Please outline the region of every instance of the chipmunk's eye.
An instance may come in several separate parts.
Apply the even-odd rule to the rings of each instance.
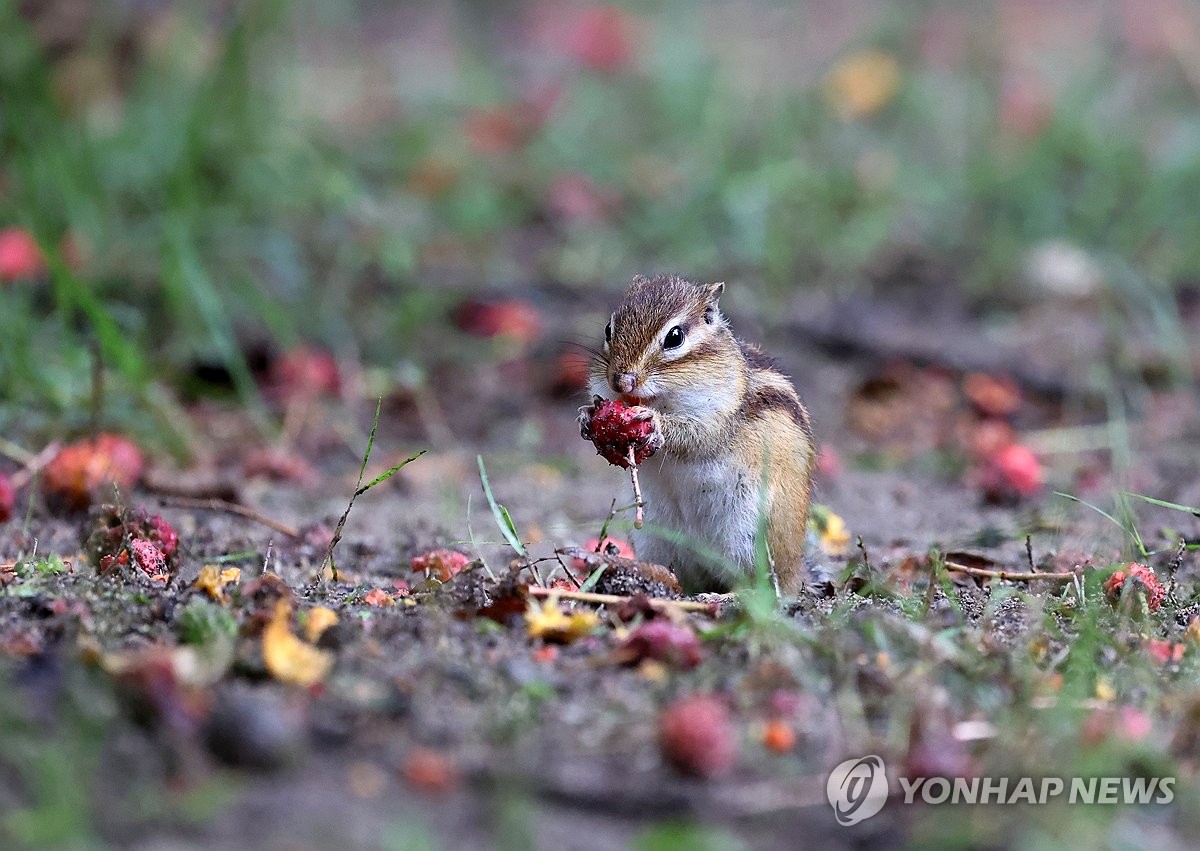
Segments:
[[[679,347],[684,342],[684,334],[683,329],[679,326],[673,326],[667,333],[664,339],[663,345],[664,349],[670,349]]]
[[[605,342],[611,342],[611,322],[606,325],[604,330]]]

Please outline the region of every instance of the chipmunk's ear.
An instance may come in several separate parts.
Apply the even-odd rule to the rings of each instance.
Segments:
[[[719,296],[723,293],[725,285],[723,281],[722,282],[704,285],[703,289],[705,293],[705,307],[703,316],[706,324],[713,325],[720,319],[720,314],[718,302]]]

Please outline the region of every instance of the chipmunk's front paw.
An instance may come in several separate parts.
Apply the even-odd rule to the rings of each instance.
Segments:
[[[661,447],[663,442],[657,414],[651,409],[641,406],[629,406],[619,401],[604,400],[597,396],[591,405],[580,409],[580,422],[581,436],[593,442],[598,452],[612,464],[623,467],[637,466]]]

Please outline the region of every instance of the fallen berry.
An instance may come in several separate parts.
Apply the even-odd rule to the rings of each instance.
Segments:
[[[1152,569],[1137,563],[1131,563],[1124,568],[1116,571],[1105,581],[1103,588],[1109,601],[1114,605],[1119,605],[1127,582],[1134,583],[1130,589],[1131,593],[1141,592],[1145,594],[1147,609],[1152,612],[1157,610],[1165,598],[1166,592]]]
[[[526,345],[537,339],[541,334],[542,322],[538,309],[530,303],[515,299],[505,299],[491,302],[468,300],[455,309],[452,318],[457,327],[471,335],[485,338],[502,337]]]
[[[133,563],[153,578],[165,582],[169,576],[171,563],[178,549],[179,537],[169,522],[159,515],[150,515],[143,506],[130,511],[123,511],[112,505],[103,505],[93,509],[86,529],[87,535],[83,542],[84,551],[100,573],[107,573],[117,566],[130,563],[130,552],[126,548],[126,541],[133,550]],[[150,544],[154,551],[141,547],[141,562],[135,544]]]
[[[1080,728],[1083,739],[1091,746],[1107,740],[1138,742],[1147,738],[1153,731],[1153,719],[1145,712],[1137,707],[1127,706],[1118,707],[1102,706],[1093,710],[1084,720]]]
[[[1171,662],[1178,662],[1182,660],[1186,648],[1185,644],[1172,642],[1168,640],[1148,639],[1145,645],[1148,654],[1160,665],[1165,665]]]
[[[689,628],[677,626],[664,619],[655,619],[642,624],[625,639],[615,653],[623,664],[636,664],[647,659],[658,661],[685,670],[696,667],[702,661],[704,653],[701,643],[694,632]]]
[[[114,484],[122,490],[127,490],[140,479],[144,463],[142,453],[133,442],[121,436],[106,433],[68,445],[59,451],[43,470],[43,486],[47,494],[61,500],[74,509],[86,508],[91,502],[97,490],[104,486]]]
[[[579,9],[575,14],[566,44],[569,54],[583,66],[600,73],[615,73],[630,64],[634,56],[633,32],[638,21],[616,5],[598,5]]]
[[[297,345],[282,354],[271,364],[269,378],[270,388],[286,401],[301,398],[311,399],[326,395],[335,397],[340,391],[342,382],[338,365],[334,355],[325,350],[305,345]]]
[[[776,718],[768,721],[763,731],[763,743],[766,749],[777,754],[783,754],[792,751],[796,744],[796,735],[791,726],[785,721]]]
[[[574,351],[567,351],[559,354],[556,358],[550,373],[549,390],[552,395],[560,397],[573,396],[587,386],[589,375],[589,366],[587,358],[584,354]]]
[[[465,568],[471,561],[469,557],[459,552],[448,549],[434,549],[415,556],[411,559],[411,572],[424,574],[429,578],[442,582],[446,582]]]
[[[438,751],[429,748],[415,747],[406,757],[401,767],[401,773],[409,785],[423,792],[437,794],[448,792],[457,785],[457,772],[445,755]]]
[[[29,232],[19,227],[10,227],[0,230],[0,281],[10,281],[33,278],[41,274],[45,267],[41,252],[35,240]]]
[[[164,585],[169,581],[170,576],[167,566],[167,560],[161,549],[154,543],[148,540],[137,539],[131,541],[129,547],[132,553],[133,564],[151,579]]]
[[[0,524],[6,521],[12,517],[15,502],[15,492],[8,478],[4,475],[0,473]]]
[[[737,755],[736,732],[727,706],[714,695],[694,694],[676,700],[663,711],[659,720],[659,742],[664,758],[680,772],[708,779],[723,774],[732,768]]]
[[[982,471],[981,482],[985,495],[989,500],[1003,502],[1036,495],[1044,487],[1044,475],[1039,461],[1032,451],[1019,443],[1011,443],[997,450],[987,461]]]
[[[652,410],[642,406],[630,406],[615,400],[604,400],[596,395],[592,404],[581,409],[580,418],[581,436],[593,442],[599,454],[612,464],[624,468],[631,467],[629,456],[633,452],[633,466],[639,465],[661,446],[662,439],[656,428]]]

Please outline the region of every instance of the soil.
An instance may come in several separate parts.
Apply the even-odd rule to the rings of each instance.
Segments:
[[[298,540],[243,517],[174,506],[157,485],[122,495],[163,514],[181,534],[181,554],[170,586],[101,576],[77,555],[86,517],[54,511],[34,498],[31,515],[0,525],[0,562],[31,550],[71,558],[70,573],[24,576],[0,594],[0,663],[11,690],[0,711],[30,726],[46,765],[62,760],[92,774],[81,809],[79,832],[62,845],[101,842],[120,848],[545,848],[698,847],[682,825],[700,824],[712,847],[794,848],[891,847],[913,829],[907,811],[892,808],[850,829],[835,823],[823,787],[833,764],[878,746],[890,695],[873,692],[870,670],[859,662],[856,711],[838,697],[847,664],[871,651],[857,631],[831,629],[832,619],[868,618],[903,635],[899,603],[845,578],[848,571],[882,585],[919,585],[931,551],[966,553],[980,565],[1011,570],[1053,569],[1112,564],[1129,542],[1113,523],[1050,489],[1105,504],[1117,484],[1167,500],[1200,504],[1200,410],[1195,392],[1126,383],[1130,467],[1114,474],[1109,444],[1118,434],[1090,367],[1112,355],[1095,306],[1045,301],[1000,307],[956,302],[933,286],[915,293],[881,286],[868,295],[799,300],[768,318],[734,295],[727,309],[742,336],[761,341],[794,378],[815,418],[818,439],[840,457],[841,470],[820,475],[817,500],[842,517],[854,538],[842,554],[816,553],[815,581],[783,609],[800,640],[777,640],[753,629],[705,642],[705,661],[694,670],[616,664],[610,627],[547,654],[517,615],[497,621],[477,615],[479,588],[498,594],[478,567],[435,590],[409,571],[410,557],[437,546],[458,547],[502,574],[511,560],[479,486],[475,455],[482,454],[494,490],[536,558],[596,536],[613,500],[628,502],[628,479],[579,439],[574,410],[586,397],[549,392],[557,342],[538,343],[517,356],[490,350],[435,365],[427,398],[387,400],[367,476],[424,448],[428,453],[357,500],[338,548],[339,579],[318,576],[326,543],[354,487],[374,405],[323,401],[311,410],[291,450],[314,464],[318,477],[308,485],[241,476],[239,459],[253,432],[244,415],[207,402],[194,405],[195,428],[211,442],[207,476],[231,483],[240,500],[265,516],[303,530]],[[179,644],[179,612],[202,593],[191,586],[202,565],[242,568],[241,590],[264,572],[278,575],[302,609],[327,605],[340,619],[318,642],[337,659],[324,684],[305,689],[269,677],[253,627],[257,602],[237,593],[228,604],[242,627],[234,658],[213,682],[196,687],[177,671],[156,680],[152,653]],[[957,390],[965,373],[981,370],[1014,378],[1025,400],[1012,419],[1023,439],[1042,448],[1050,485],[1038,495],[1004,504],[987,504],[956,436],[976,416]],[[730,772],[710,779],[686,777],[663,760],[658,743],[658,714],[673,698],[695,692],[719,693],[730,707],[740,753]],[[927,592],[926,627],[962,617],[1000,646],[1019,641],[1029,622],[1024,603],[992,597],[1011,584],[960,579]],[[602,326],[605,297],[581,306],[577,297],[546,288],[525,293],[549,326],[582,340]],[[1146,505],[1136,509],[1148,546],[1170,549],[1176,534],[1197,538],[1196,518]],[[31,802],[28,768],[0,760],[0,810]],[[797,735],[795,747],[780,755],[762,746],[761,727],[781,714]],[[1155,352],[1131,347],[1124,362],[1145,378],[1162,364]],[[363,603],[367,589],[396,590],[407,579],[412,593],[383,608]],[[736,615],[689,618],[702,631],[737,625]],[[185,483],[188,476],[161,465],[146,481]],[[889,375],[882,404],[867,381]],[[127,676],[111,674],[117,659],[137,659]],[[1068,452],[1082,438],[1100,448]]]

